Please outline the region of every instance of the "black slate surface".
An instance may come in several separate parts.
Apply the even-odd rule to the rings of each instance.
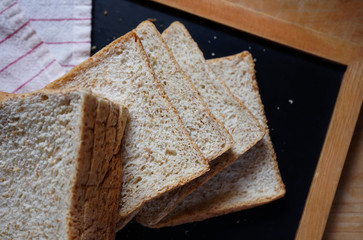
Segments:
[[[161,33],[172,22],[178,20],[184,24],[200,47],[206,58],[220,57],[234,54],[248,49],[256,60],[256,74],[270,129],[282,177],[285,184],[287,193],[285,197],[269,204],[251,209],[213,218],[202,222],[187,224],[181,226],[159,229],[149,229],[141,226],[134,222],[129,223],[124,229],[117,233],[116,239],[199,239],[293,239],[295,235],[322,146],[345,69],[344,67],[256,37],[180,11],[147,1],[109,0],[104,1],[94,0],[93,7],[92,40],[93,54],[116,38],[121,36],[136,27],[140,22],[149,18],[156,19],[154,23]]]

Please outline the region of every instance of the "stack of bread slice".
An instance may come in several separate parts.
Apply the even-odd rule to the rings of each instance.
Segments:
[[[122,179],[122,170],[120,150],[120,145],[127,118],[127,113],[126,109],[105,99],[95,95],[88,91],[72,90],[42,91],[20,95],[0,93],[0,190],[1,194],[0,201],[0,239],[112,239],[115,235],[115,224]]]
[[[119,38],[42,90],[27,96],[5,97],[16,103],[17,109],[42,112],[38,105],[42,103],[46,113],[55,116],[64,112],[71,116],[74,110],[62,107],[65,100],[51,102],[48,92],[62,96],[75,95],[82,99],[106,98],[98,103],[86,104],[83,100],[73,104],[72,96],[66,102],[79,110],[73,121],[86,118],[84,126],[67,119],[67,124],[50,119],[52,124],[47,130],[58,132],[43,136],[30,131],[29,136],[36,141],[57,142],[59,138],[70,138],[69,142],[60,140],[51,151],[46,147],[40,149],[39,157],[46,153],[42,172],[55,171],[50,163],[54,157],[48,152],[63,149],[72,154],[68,156],[57,155],[56,160],[68,167],[67,174],[62,174],[58,180],[64,185],[63,198],[57,202],[64,207],[63,218],[57,220],[57,235],[43,235],[56,238],[68,236],[86,239],[93,234],[113,238],[115,230],[120,230],[133,218],[143,225],[150,227],[170,226],[199,220],[259,205],[283,197],[285,190],[278,169],[275,155],[268,132],[267,124],[255,77],[253,60],[248,52],[220,59],[207,61],[185,27],[176,21],[161,35],[151,22],[145,21],[132,31]],[[17,124],[24,124],[24,113],[13,112],[5,107],[9,100],[0,106],[1,124],[9,129],[2,137],[7,139],[0,146],[6,152],[0,153],[1,175],[6,174],[15,166],[14,162],[24,154],[28,158],[30,149],[19,148],[13,158],[9,156],[12,149],[18,147],[14,142],[15,137],[11,133]],[[2,234],[10,239],[16,236],[31,236],[35,230],[50,231],[43,227],[24,228],[24,235],[11,235],[17,216],[4,223]],[[31,174],[31,181],[50,181],[48,173],[41,176]],[[0,181],[2,190],[9,192],[14,187]],[[35,102],[34,106],[28,106],[20,99],[28,99]],[[0,209],[3,213],[8,200],[2,199]],[[75,132],[74,137],[63,133],[63,128]],[[119,111],[127,107],[127,125],[125,118]],[[23,196],[19,195],[9,194],[9,201]],[[45,218],[50,213],[47,209],[39,219]],[[89,125],[93,126],[94,132],[87,134]],[[35,126],[34,131],[45,131],[42,127]],[[27,210],[14,204],[18,212]],[[47,122],[48,118],[39,118],[37,122]],[[38,195],[38,200],[46,199],[46,195]],[[106,205],[98,209],[100,201],[104,201]],[[10,178],[20,178],[15,174],[9,174]],[[125,129],[121,143],[120,131]],[[82,146],[88,149],[83,151],[77,152]],[[110,113],[119,112],[111,119]],[[103,230],[95,234],[101,225]],[[107,193],[102,189],[107,184]],[[38,163],[32,163],[36,169]],[[69,174],[76,177],[67,178]]]

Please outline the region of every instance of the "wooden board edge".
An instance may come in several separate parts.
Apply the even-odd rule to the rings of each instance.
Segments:
[[[219,0],[153,0],[153,1],[194,14],[199,16],[260,37],[309,53],[341,64],[348,65],[363,58],[363,47],[359,45],[318,32],[311,29],[305,28],[299,25],[276,18],[271,16],[227,1]]]
[[[305,239],[321,239],[323,235],[340,177],[358,118],[362,104],[363,98],[363,61],[348,66],[347,70],[344,75],[333,113],[326,136],[325,140],[310,188],[298,229],[295,238],[296,240]]]

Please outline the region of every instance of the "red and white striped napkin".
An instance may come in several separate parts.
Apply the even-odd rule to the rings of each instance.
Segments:
[[[69,70],[76,65],[83,61],[90,56],[91,42],[91,20],[92,0],[18,0],[19,4],[23,10],[26,16],[28,16],[35,30],[42,39],[48,46],[50,51],[60,64],[67,70]]]
[[[2,0],[0,3],[0,91],[16,93],[28,92],[39,89],[62,75],[73,67],[86,59],[90,56],[91,11],[92,5],[92,0],[65,0],[61,1],[51,0]]]

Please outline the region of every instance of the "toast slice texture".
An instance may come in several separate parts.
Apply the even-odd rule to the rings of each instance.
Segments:
[[[154,24],[149,21],[143,21],[134,31],[139,37],[157,78],[160,82],[174,107],[175,107],[191,137],[201,151],[206,160],[210,161],[216,158],[229,149],[233,143],[233,139],[227,130],[211,113],[203,99],[189,78],[180,68],[170,50],[166,45]]]
[[[118,214],[122,176],[122,167],[120,151],[120,145],[127,118],[127,113],[125,109],[109,101],[91,94],[89,91],[80,90],[42,91],[33,93],[17,95],[11,94],[0,94],[0,121],[1,131],[0,136],[2,140],[0,144],[0,190],[1,194],[0,203],[0,233],[1,239],[88,239],[93,238],[114,239],[116,218]]]
[[[73,69],[61,78],[46,87],[51,88],[62,88],[77,87],[86,88],[117,103],[125,104],[129,112],[129,117],[121,147],[123,159],[123,182],[121,195],[119,219],[122,223],[117,226],[122,226],[145,202],[184,184],[208,171],[209,166],[202,154],[190,137],[180,118],[156,78],[150,66],[140,40],[134,32],[129,32],[104,48],[87,60]]]
[[[190,78],[201,94],[211,111],[221,123],[225,125],[227,129],[231,134],[234,140],[233,146],[226,152],[210,163],[210,171],[204,175],[180,188],[175,190],[145,204],[135,220],[146,226],[150,226],[154,225],[170,212],[177,204],[190,193],[234,161],[259,141],[261,140],[265,132],[256,119],[238,98],[234,96],[224,82],[215,75],[206,62],[203,55],[198,46],[194,41],[185,27],[180,22],[174,22],[163,32],[162,36],[164,40],[182,69]]]
[[[264,138],[232,164],[184,199],[173,212],[163,219],[156,227],[171,226],[196,221],[200,221],[212,217],[253,207],[267,203],[285,196],[285,187],[282,181],[278,168],[276,157],[268,131],[268,127],[262,102],[259,94],[257,82],[255,76],[254,64],[250,52],[242,52],[242,53],[227,57],[207,61],[217,76],[224,80],[234,94],[240,98],[257,118],[264,127],[267,133]]]

